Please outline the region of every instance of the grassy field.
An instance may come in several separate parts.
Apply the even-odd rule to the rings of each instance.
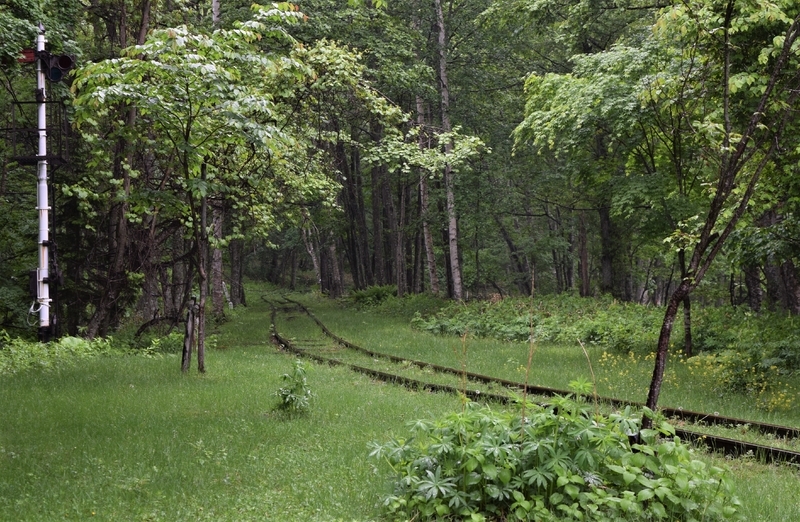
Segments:
[[[281,374],[289,372],[295,359],[277,350],[268,340],[268,306],[253,295],[250,306],[221,327],[215,348],[207,354],[207,375],[180,375],[178,355],[155,357],[100,357],[50,371],[33,370],[0,378],[0,520],[167,520],[365,521],[378,519],[379,497],[387,491],[386,468],[368,459],[367,443],[407,433],[406,423],[412,419],[437,417],[460,406],[457,397],[417,392],[378,383],[345,370],[309,364],[309,384],[316,395],[308,414],[290,415],[275,410]],[[461,341],[427,336],[414,345],[404,339],[418,334],[384,316],[352,312],[317,301],[314,309],[338,334],[376,350],[391,349],[451,366]],[[765,466],[751,460],[726,461],[743,503],[745,520],[785,521],[800,520],[800,479],[795,468]],[[489,360],[514,373],[527,357],[525,347],[509,346],[481,355],[478,343],[470,341],[468,359],[471,371],[490,370]],[[566,386],[574,367],[587,367],[582,352],[571,362],[557,362],[544,348],[534,356],[539,380],[552,374],[552,385]],[[312,332],[288,332],[297,339]],[[280,326],[290,330],[291,322],[284,319]]]
[[[295,296],[310,306],[315,315],[338,335],[358,345],[372,350],[461,369],[462,355],[466,344],[466,364],[469,371],[516,381],[524,381],[530,344],[468,337],[465,342],[454,336],[437,336],[413,330],[404,319],[367,311],[342,314],[341,304]],[[529,379],[532,384],[567,390],[569,382],[580,377],[590,380],[594,372],[599,395],[641,402],[645,401],[653,367],[652,356],[607,353],[602,347],[587,345],[585,354],[577,342],[572,346],[543,343],[535,344]],[[738,394],[710,393],[711,383],[697,378],[690,370],[678,354],[669,360],[659,405],[705,412],[715,412],[726,416],[800,427],[800,376],[787,377],[786,382],[795,397],[792,406],[769,411],[758,407],[748,398]],[[298,339],[313,334],[313,327],[295,332]],[[284,323],[278,327],[294,334],[293,325]]]

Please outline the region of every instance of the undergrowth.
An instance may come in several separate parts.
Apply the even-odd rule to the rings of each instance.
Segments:
[[[412,320],[412,327],[437,334],[462,335],[468,331],[472,335],[512,341],[527,341],[531,334],[531,324],[535,340],[540,341],[574,344],[578,341],[591,345],[603,346],[618,351],[640,350],[655,345],[664,310],[642,307],[605,298],[590,300],[567,296],[537,298],[533,301],[525,298],[508,298],[496,302],[478,301],[462,304],[453,304],[432,315],[417,314]]]
[[[692,450],[675,436],[674,429],[665,422],[657,422],[658,430],[642,430],[643,444],[631,444],[628,436],[638,430],[638,421],[627,411],[606,416],[598,414],[588,403],[562,396],[545,407],[528,404],[524,420],[517,411],[497,411],[470,403],[465,410],[434,421],[418,420],[412,424],[412,435],[407,439],[394,439],[381,444],[373,443],[371,456],[388,464],[392,470],[394,490],[384,501],[385,513],[393,520],[456,520],[529,521],[584,520],[588,521],[701,520],[711,521],[737,518],[739,502],[730,489],[726,471],[695,459]]]
[[[406,318],[410,320],[416,313],[425,316],[431,316],[452,302],[426,293],[420,294],[407,294],[401,297],[397,297],[397,287],[393,285],[373,286],[363,290],[353,290],[347,300],[359,310],[369,310],[393,316]]]
[[[739,393],[753,398],[758,407],[768,411],[787,410],[793,406],[798,392],[781,378],[788,371],[784,365],[778,366],[782,361],[767,356],[755,347],[748,350],[738,351],[730,349],[714,353],[702,354],[688,359],[686,363],[690,371],[700,384],[710,392],[721,396],[730,393]]]
[[[0,375],[17,373],[33,369],[49,370],[73,364],[82,359],[105,355],[135,355],[149,357],[156,357],[164,353],[179,352],[183,342],[183,335],[175,331],[168,336],[143,338],[136,344],[131,343],[129,339],[110,337],[91,339],[68,336],[46,343],[31,341],[10,336],[7,332],[0,330]],[[206,346],[213,346],[216,338],[210,335]]]
[[[413,328],[437,334],[460,336],[467,332],[474,336],[514,341],[527,341],[533,324],[533,337],[539,341],[574,345],[578,342],[601,347],[618,354],[634,353],[646,357],[656,345],[665,309],[615,301],[609,298],[588,299],[564,295],[539,297],[534,301],[524,298],[508,298],[498,302],[478,301],[465,304],[451,304],[433,315],[417,314],[411,321]],[[763,374],[765,369],[784,375],[800,371],[800,335],[795,318],[771,313],[754,314],[742,308],[722,307],[696,307],[693,312],[692,327],[694,352],[720,353],[715,357],[718,362],[731,361],[725,365],[740,377],[734,367],[746,367],[752,372]],[[746,382],[732,382],[731,390],[761,385],[751,379]],[[683,337],[683,325],[678,321],[672,335],[675,344]],[[732,361],[731,353],[737,354]]]
[[[103,338],[90,340],[74,337],[64,337],[55,342],[45,343],[28,341],[20,338],[13,338],[4,331],[0,330],[0,375],[7,374],[12,374],[32,369],[50,369],[63,365],[69,364],[81,359],[114,353],[121,353],[119,349],[115,348],[111,340]]]

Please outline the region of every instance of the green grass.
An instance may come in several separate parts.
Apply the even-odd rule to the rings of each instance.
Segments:
[[[405,423],[416,418],[437,416],[458,406],[457,398],[410,392],[399,387],[383,385],[341,369],[309,365],[309,384],[317,395],[308,414],[294,416],[274,411],[280,376],[290,370],[294,359],[268,345],[264,310],[255,305],[223,329],[218,343],[229,348],[211,351],[207,356],[208,374],[181,376],[177,355],[159,359],[103,357],[51,372],[30,371],[19,375],[0,377],[0,408],[4,412],[0,432],[0,520],[303,520],[373,520],[377,503],[386,486],[367,458],[367,442],[385,438],[389,432],[406,433]]]
[[[439,336],[413,330],[406,319],[366,311],[342,313],[340,303],[314,299],[307,296],[294,296],[309,305],[315,315],[336,334],[358,345],[376,351],[461,369],[462,340],[454,336]],[[693,376],[680,357],[672,356],[668,363],[659,405],[705,412],[715,412],[726,416],[800,427],[800,397],[796,397],[791,408],[768,411],[755,407],[753,400],[739,394],[710,393],[709,384]],[[640,402],[645,402],[653,366],[652,359],[647,356],[622,354],[603,359],[604,348],[588,345],[586,349],[596,378],[600,395]],[[577,342],[572,346],[549,343],[536,343],[529,381],[536,385],[567,389],[569,382],[579,377],[591,380],[591,371],[584,352]],[[469,371],[523,382],[530,346],[525,343],[468,337],[466,362]],[[800,375],[783,378],[795,391],[800,390]]]
[[[50,371],[34,369],[0,378],[0,521],[85,520],[185,520],[364,521],[377,519],[379,497],[387,491],[384,467],[368,459],[367,443],[407,434],[408,420],[437,417],[460,407],[457,397],[410,391],[397,386],[381,384],[346,370],[308,363],[308,382],[316,396],[307,415],[291,415],[275,411],[281,375],[291,370],[294,359],[268,342],[269,307],[251,293],[250,306],[220,328],[216,348],[207,353],[208,374],[181,376],[177,354],[156,358],[110,356],[88,359]],[[336,333],[363,346],[457,367],[461,340],[421,334],[384,315],[356,313],[324,301],[314,301],[314,310]],[[766,466],[747,460],[729,462],[747,520],[783,521],[800,519],[800,479],[795,468]],[[471,371],[494,370],[521,378],[517,368],[527,360],[527,345],[468,340],[468,364]],[[567,348],[541,346],[534,359],[537,380],[563,387],[579,373],[589,376],[582,352]],[[304,321],[282,318],[282,326],[297,325],[297,338],[317,336]]]

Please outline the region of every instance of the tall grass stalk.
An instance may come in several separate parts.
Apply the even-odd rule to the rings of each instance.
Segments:
[[[456,353],[456,357],[460,360],[461,366],[461,392],[462,414],[465,410],[467,401],[467,341],[468,333],[466,330],[462,336],[461,334],[460,340],[461,352],[458,353],[455,345],[453,349]]]
[[[592,379],[592,384],[593,398],[595,409],[595,414],[598,415],[599,413],[599,398],[597,390],[597,382],[595,374],[593,368],[591,360],[583,342],[578,338],[578,342],[586,358],[589,368]]]
[[[535,342],[534,317],[533,302],[535,291],[535,287],[534,270],[532,265],[531,270],[531,287],[529,307],[529,330],[528,345],[529,343],[527,362],[525,370],[525,379],[524,383],[521,415],[524,424],[527,400],[527,395],[533,356],[536,348]]]

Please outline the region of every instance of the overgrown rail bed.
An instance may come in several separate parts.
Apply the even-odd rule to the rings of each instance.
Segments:
[[[282,304],[261,296],[272,308],[271,329],[275,341],[292,353],[329,365],[341,365],[379,381],[395,383],[406,387],[434,392],[461,393],[473,401],[493,401],[505,403],[513,401],[511,392],[524,393],[537,400],[558,395],[568,395],[569,391],[527,384],[470,372],[463,369],[453,368],[379,352],[356,345],[335,334],[303,304],[284,296]],[[786,462],[800,464],[800,452],[788,449],[699,431],[702,425],[733,427],[745,425],[750,429],[772,437],[793,440],[800,437],[800,429],[792,427],[728,417],[713,413],[706,413],[674,408],[660,408],[659,412],[672,419],[692,424],[695,429],[676,428],[676,433],[680,438],[732,456],[752,455],[769,462]],[[364,365],[345,361],[343,357],[324,356],[325,350],[319,350],[320,343],[308,340],[302,342],[313,345],[304,348],[282,336],[274,323],[280,305],[287,312],[295,310],[311,320],[334,346],[344,347],[348,351],[359,354],[366,363],[382,360],[388,361],[396,367],[390,370],[375,368],[375,364]],[[613,408],[626,407],[642,408],[643,404],[609,397],[596,397],[598,401]],[[408,375],[408,367],[419,370],[414,378]],[[450,382],[438,380],[432,376],[450,376]],[[327,351],[335,350],[330,346]]]

